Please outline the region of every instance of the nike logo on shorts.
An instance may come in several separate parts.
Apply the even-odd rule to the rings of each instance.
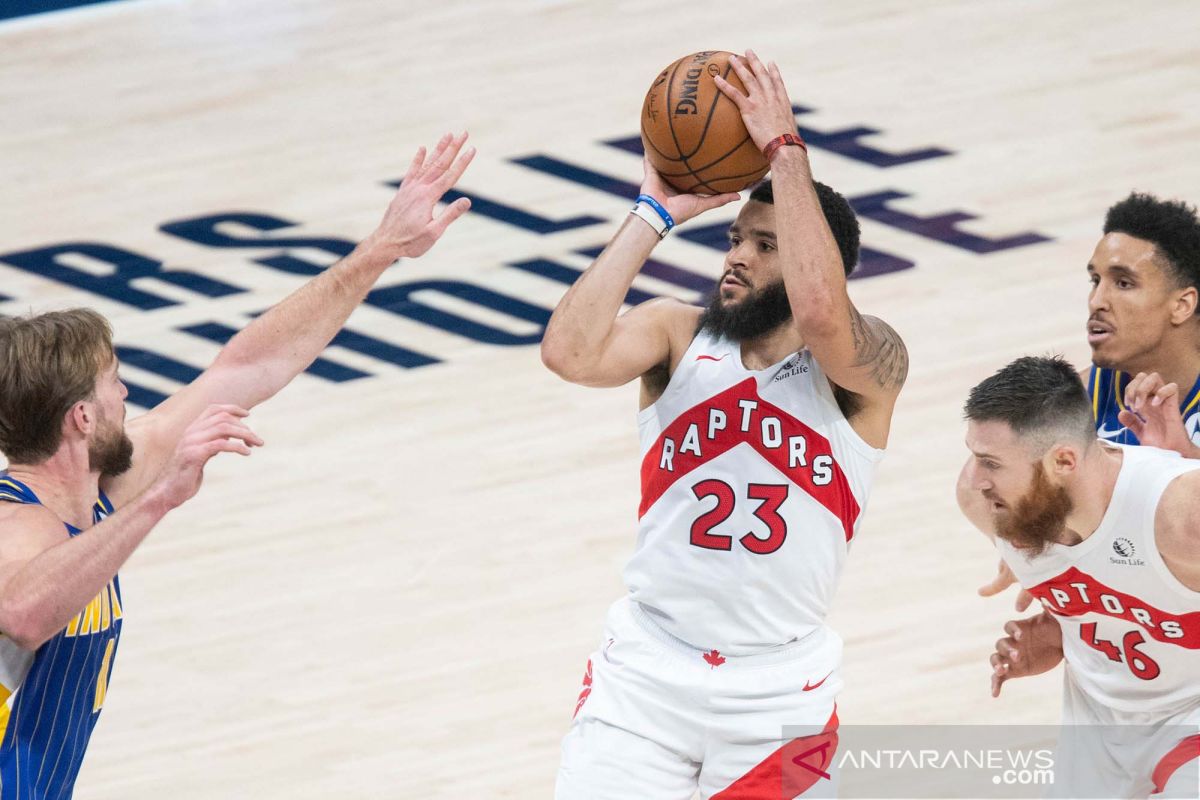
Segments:
[[[817,683],[809,686],[807,679],[802,691],[809,691],[814,690],[822,685],[828,678],[832,673],[832,671]]]
[[[1119,436],[1129,429],[1123,427],[1113,430],[1107,429],[1106,425],[1102,425],[1097,431],[1097,437],[1108,439],[1114,438]]]

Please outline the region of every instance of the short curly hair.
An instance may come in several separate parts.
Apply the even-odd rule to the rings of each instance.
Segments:
[[[1191,286],[1200,290],[1200,222],[1197,218],[1196,208],[1182,201],[1166,201],[1149,194],[1134,192],[1107,210],[1103,233],[1121,233],[1153,243],[1180,288]]]
[[[818,181],[813,181],[814,186],[825,217],[837,244],[846,276],[851,274],[858,262],[860,247],[860,227],[854,211],[849,202],[839,193],[827,185]],[[750,195],[750,200],[773,205],[773,187],[770,179],[766,179],[755,186]]]

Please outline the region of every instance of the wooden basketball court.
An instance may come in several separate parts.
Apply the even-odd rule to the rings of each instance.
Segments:
[[[631,149],[643,93],[659,69],[690,50],[751,48],[781,64],[820,177],[856,202],[869,252],[851,292],[860,309],[887,318],[908,341],[913,367],[861,535],[856,539],[831,621],[847,642],[842,722],[1053,722],[1058,719],[1059,675],[1007,684],[1000,700],[989,698],[987,658],[1012,601],[976,597],[997,558],[956,512],[953,481],[965,456],[959,410],[968,388],[1015,355],[1056,351],[1085,362],[1086,266],[1107,207],[1134,188],[1199,201],[1200,18],[1190,3],[831,3],[369,2],[365,0],[136,0],[0,22],[0,314],[88,304],[113,320],[135,399],[149,404],[208,363],[224,338],[373,228],[415,147],[467,127],[480,154],[460,185],[477,206],[426,258],[394,267],[319,366],[251,417],[268,444],[251,458],[216,461],[199,497],[167,519],[122,572],[127,625],[106,707],[78,784],[77,798],[547,798],[583,669],[634,543],[637,500],[636,387],[598,391],[563,384],[541,366],[536,342],[550,309],[627,212],[642,166]],[[696,301],[721,264],[717,238],[736,212],[728,207],[683,227],[655,252],[662,266],[634,287]]]

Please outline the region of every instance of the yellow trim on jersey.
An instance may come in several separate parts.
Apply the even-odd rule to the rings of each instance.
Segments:
[[[1188,403],[1186,407],[1182,409],[1182,414],[1185,414],[1197,405],[1198,401],[1200,401],[1200,390],[1198,390],[1192,400]]]
[[[1122,373],[1118,371],[1114,373],[1113,384],[1113,394],[1120,411],[1126,410],[1123,401],[1120,383]],[[1200,402],[1200,391],[1197,391],[1195,395],[1189,403],[1181,409],[1181,414],[1185,414],[1188,412]],[[1094,417],[1098,422],[1098,405],[1097,400],[1098,394],[1094,389],[1093,410]],[[1099,387],[1099,379],[1097,378],[1096,386]]]
[[[5,735],[11,712],[11,703],[9,702],[12,696],[13,692],[6,687],[0,684],[0,741],[2,741]]]
[[[24,489],[12,480],[4,478],[5,479],[0,479],[0,485],[5,485],[10,487],[22,496],[28,491]]]
[[[1102,368],[1093,365],[1094,381],[1092,392],[1093,399],[1092,403],[1093,417],[1095,422],[1099,421],[1098,411],[1099,405],[1099,390],[1102,374]]]

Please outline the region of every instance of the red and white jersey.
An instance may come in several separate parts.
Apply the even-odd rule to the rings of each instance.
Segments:
[[[798,640],[824,623],[852,537],[856,532],[882,450],[868,446],[844,419],[825,375],[807,349],[763,370],[748,370],[742,363],[739,344],[701,332],[693,340],[661,397],[638,415],[642,460],[638,547],[622,574],[634,600],[668,633],[693,646],[741,656]]]
[[[1124,458],[1109,506],[1095,533],[1074,546],[1051,544],[1043,554],[1030,558],[997,537],[997,548],[1022,585],[1051,610],[1062,627],[1064,656],[1073,680],[1085,694],[1104,706],[1120,711],[1169,713],[1200,702],[1200,593],[1186,588],[1168,569],[1160,556],[1155,537],[1155,514],[1161,496],[1171,482],[1184,473],[1200,468],[1200,462],[1152,447],[1122,446]]]

